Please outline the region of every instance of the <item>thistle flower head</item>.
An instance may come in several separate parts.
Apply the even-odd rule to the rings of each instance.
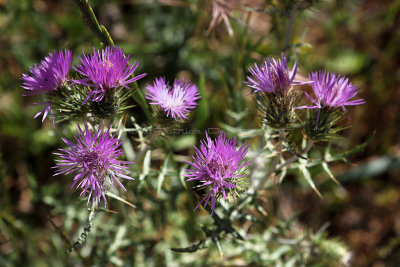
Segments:
[[[318,71],[320,72],[315,72],[310,75],[310,80],[313,81],[312,86],[315,98],[311,97],[306,91],[305,94],[311,101],[315,105],[296,107],[299,109],[307,108],[308,109],[314,109],[314,111],[308,113],[306,122],[304,126],[305,134],[315,140],[324,140],[336,136],[334,135],[345,127],[337,127],[336,125],[343,117],[343,113],[337,112],[338,108],[342,108],[347,115],[347,112],[344,106],[351,105],[357,105],[365,103],[363,99],[349,100],[356,95],[359,89],[357,86],[350,83],[348,79],[337,74],[324,71]]]
[[[105,132],[101,131],[101,125],[93,135],[92,135],[87,124],[85,122],[85,132],[78,126],[78,135],[75,139],[75,143],[63,138],[63,140],[69,147],[69,149],[59,149],[60,153],[54,153],[62,158],[57,161],[55,168],[57,168],[55,175],[63,174],[76,173],[71,187],[82,188],[81,196],[85,196],[88,192],[88,203],[91,202],[98,207],[100,203],[102,197],[106,206],[106,201],[105,194],[107,191],[106,184],[118,185],[126,190],[119,180],[121,178],[132,180],[134,179],[124,174],[128,172],[128,167],[122,164],[133,164],[133,162],[123,161],[116,160],[123,153],[120,141],[116,136],[117,133],[111,136],[109,132],[110,128]]]
[[[311,97],[309,94],[305,93],[314,105],[312,106],[303,106],[298,108],[336,108],[341,107],[345,111],[346,111],[344,106],[349,105],[359,105],[365,103],[364,99],[349,100],[356,95],[359,89],[357,86],[349,82],[348,78],[338,75],[334,73],[330,73],[325,71],[318,71],[320,72],[315,72],[310,75],[310,80],[313,81],[312,86],[315,98]]]
[[[283,97],[286,96],[289,90],[292,85],[296,85],[305,84],[294,80],[296,73],[298,60],[290,72],[289,71],[286,58],[282,52],[281,59],[273,59],[275,58],[266,59],[259,67],[256,63],[252,69],[250,66],[249,71],[253,77],[248,76],[248,81],[244,83],[246,83],[250,88],[254,89],[253,93],[261,92],[270,93]]]
[[[189,111],[197,106],[196,100],[199,99],[199,92],[196,85],[192,84],[191,82],[180,79],[175,80],[172,87],[167,84],[164,77],[159,77],[161,78],[156,78],[152,85],[147,85],[147,91],[145,97],[152,102],[149,103],[152,105],[158,105],[165,112],[167,117],[171,117],[175,120],[187,119],[186,115]]]
[[[84,102],[84,103],[92,97],[92,101],[98,102],[102,100],[107,92],[111,90],[117,90],[120,86],[129,89],[128,84],[138,80],[145,76],[147,74],[141,74],[137,76],[133,77],[132,76],[139,63],[129,64],[130,55],[125,56],[122,49],[110,47],[107,47],[100,51],[93,49],[92,54],[84,54],[80,58],[80,64],[74,69],[86,78],[80,80],[76,80],[75,83],[86,85],[94,88],[89,94],[88,98]]]
[[[193,156],[193,163],[188,161],[186,162],[194,168],[184,170],[187,172],[184,176],[188,178],[187,181],[195,180],[201,182],[203,187],[209,187],[209,190],[197,206],[196,209],[203,202],[205,208],[211,198],[211,211],[214,211],[216,198],[221,194],[225,200],[228,192],[238,186],[234,183],[236,179],[245,176],[240,171],[249,163],[241,163],[248,150],[248,146],[244,145],[237,149],[237,143],[235,138],[231,139],[226,139],[225,133],[221,132],[217,139],[213,140],[206,134],[206,139],[201,142],[200,150],[195,146],[195,156]]]
[[[30,74],[23,74],[22,77],[23,87],[25,89],[24,96],[29,96],[47,93],[59,89],[67,80],[67,76],[72,64],[72,54],[70,50],[66,49],[63,51],[55,51],[51,53],[43,60],[38,64],[34,66],[30,69]],[[49,112],[52,113],[51,104],[50,102],[43,102],[41,103],[34,103],[44,105],[43,109],[36,114],[34,118],[38,117],[39,115],[43,113],[42,123]],[[53,120],[53,128],[54,126],[54,118]]]

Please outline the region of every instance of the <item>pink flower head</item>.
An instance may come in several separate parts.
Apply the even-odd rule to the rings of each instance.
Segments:
[[[129,172],[129,167],[122,164],[133,164],[133,162],[121,161],[116,158],[123,154],[123,150],[119,147],[121,146],[120,139],[116,138],[117,133],[111,136],[109,132],[110,128],[105,132],[101,131],[101,125],[93,135],[92,135],[87,124],[85,122],[85,132],[78,126],[78,136],[75,138],[76,144],[66,139],[62,139],[69,147],[69,149],[59,149],[60,153],[56,153],[61,159],[57,161],[55,168],[57,168],[55,175],[63,174],[76,173],[71,187],[82,188],[81,196],[85,196],[88,191],[88,203],[91,202],[99,206],[102,197],[106,206],[105,192],[108,191],[105,185],[107,181],[113,185],[118,185],[126,190],[119,180],[121,178],[132,180],[134,179],[124,174]]]
[[[133,77],[132,76],[134,72],[137,68],[139,63],[129,64],[130,55],[125,56],[122,49],[110,47],[107,47],[100,51],[93,49],[92,54],[84,54],[79,58],[81,63],[75,69],[77,72],[86,77],[80,80],[73,81],[77,83],[93,87],[95,88],[90,93],[88,97],[84,102],[85,104],[92,96],[92,101],[96,102],[101,101],[109,90],[116,90],[120,87],[130,88],[127,85],[142,78],[147,74],[141,74],[137,76]]]
[[[306,84],[310,82],[300,82],[294,80],[296,74],[298,61],[297,60],[294,66],[290,72],[289,71],[286,58],[282,52],[280,59],[275,59],[273,58],[267,59],[262,63],[260,68],[256,63],[253,68],[249,68],[249,71],[253,77],[249,76],[247,77],[248,81],[244,83],[246,83],[250,88],[254,89],[253,93],[262,92],[268,93],[272,93],[278,95],[282,97],[286,95],[292,85],[297,85]]]
[[[310,109],[327,107],[328,108],[336,108],[341,107],[345,112],[346,110],[344,106],[349,105],[358,105],[366,103],[363,99],[349,100],[356,95],[359,89],[357,86],[349,82],[348,78],[338,75],[334,73],[330,73],[325,71],[318,71],[320,72],[315,72],[310,75],[310,80],[313,81],[312,86],[315,98],[311,97],[310,95],[305,92],[306,95],[311,101],[314,105],[312,106],[303,106],[297,108],[308,108]]]
[[[67,81],[67,76],[72,64],[72,54],[70,50],[66,49],[63,51],[54,51],[54,53],[50,53],[47,57],[38,64],[34,66],[30,69],[30,75],[26,74],[22,75],[23,88],[25,89],[24,96],[29,96],[43,94],[56,90]],[[40,103],[33,103],[37,105],[41,104],[44,105],[43,109],[36,114],[34,118],[38,117],[39,115],[43,114],[42,123],[47,116],[49,112],[53,115],[50,102],[44,102]],[[55,127],[54,118],[53,119],[53,127]]]
[[[147,85],[147,91],[145,97],[149,100],[151,105],[157,105],[161,107],[161,109],[165,111],[167,117],[171,116],[173,119],[178,120],[187,119],[186,115],[189,111],[197,106],[196,100],[200,98],[199,93],[197,86],[188,81],[180,79],[175,80],[172,87],[167,84],[164,77],[156,78],[152,85]]]
[[[217,139],[213,140],[206,134],[206,139],[201,142],[200,150],[195,146],[195,156],[193,156],[193,163],[188,161],[186,162],[191,165],[194,169],[184,169],[187,173],[183,176],[188,177],[187,181],[195,180],[201,182],[203,186],[208,186],[211,188],[196,207],[196,210],[201,203],[206,207],[211,198],[211,210],[213,214],[215,206],[215,200],[218,194],[222,193],[223,198],[226,199],[226,190],[236,188],[236,185],[232,183],[232,179],[240,177],[244,177],[244,175],[240,174],[241,169],[250,163],[241,163],[248,151],[249,146],[243,145],[237,149],[237,143],[235,138],[231,139],[226,139],[225,133],[221,132]]]

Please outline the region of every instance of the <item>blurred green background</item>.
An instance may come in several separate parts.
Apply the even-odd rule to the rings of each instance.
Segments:
[[[319,182],[324,197],[321,201],[313,192],[298,189],[288,181],[288,188],[283,188],[280,204],[300,213],[301,222],[315,230],[329,220],[328,234],[344,240],[352,252],[353,264],[359,266],[398,266],[400,255],[400,135],[400,1],[314,1],[312,7],[297,13],[292,35],[293,46],[287,51],[299,58],[299,73],[303,76],[314,70],[327,69],[347,76],[360,87],[360,97],[366,99],[366,104],[350,110],[352,127],[342,133],[346,138],[342,147],[349,147],[364,142],[376,130],[376,134],[365,150],[350,158],[351,163],[336,164],[332,169],[344,186],[334,189]],[[64,236],[74,240],[87,215],[84,205],[77,203],[78,193],[69,189],[70,177],[53,177],[54,151],[61,146],[62,131],[52,129],[51,123],[32,118],[40,108],[31,106],[34,99],[22,96],[21,75],[55,49],[70,48],[78,57],[82,50],[88,52],[94,47],[101,48],[100,43],[82,20],[80,12],[72,1],[31,0],[0,0],[0,229],[0,265],[21,266],[62,266],[66,264],[89,264],[85,259],[89,252],[83,248],[82,254],[65,255],[66,242]],[[141,88],[161,74],[171,81],[177,76],[187,77],[197,83],[203,76],[210,110],[204,121],[196,124],[200,128],[217,126],[219,121],[229,122],[224,112],[228,108],[238,113],[246,108],[246,102],[226,100],[227,95],[248,94],[249,90],[242,82],[249,66],[268,56],[278,56],[283,49],[287,19],[284,14],[270,10],[266,12],[247,12],[271,1],[235,1],[255,8],[236,8],[231,13],[240,22],[230,19],[235,36],[230,37],[223,22],[208,32],[212,14],[211,1],[147,0],[101,1],[90,2],[99,21],[107,28],[115,43],[140,62],[138,73],[146,72],[148,76],[138,82]],[[185,233],[199,234],[200,230],[192,227],[197,215],[192,212],[194,203],[186,204],[191,197],[182,189],[177,201],[164,195],[157,198],[149,187],[144,202],[135,193],[124,193],[125,197],[149,213],[137,212],[119,206],[118,210],[129,222],[127,228],[111,229],[116,215],[111,214],[101,217],[107,222],[94,230],[93,238],[87,242],[95,243],[100,239],[98,250],[105,252],[103,257],[116,256],[108,265],[122,264],[118,257],[126,259],[133,255],[143,255],[132,259],[126,264],[163,265],[171,258],[181,257],[179,262],[188,264],[194,258],[205,254],[177,256],[168,249],[172,246],[178,246]],[[124,237],[122,241],[133,240],[133,247],[118,243],[114,248],[102,247],[104,227]],[[244,122],[239,120],[234,122],[239,127],[257,127],[257,121]],[[164,214],[163,209],[181,209],[183,205],[190,205],[182,213]],[[143,123],[140,110],[136,107],[133,111]],[[172,231],[175,222],[184,228]]]

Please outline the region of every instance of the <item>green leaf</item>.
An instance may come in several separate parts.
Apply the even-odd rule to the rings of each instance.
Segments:
[[[283,168],[283,169],[280,175],[279,179],[279,183],[281,184],[283,180],[287,173],[287,168]]]
[[[345,152],[336,154],[326,159],[327,162],[331,162],[339,160],[345,160],[352,155],[353,155],[363,150],[371,141],[375,135],[376,132],[375,131],[368,137],[367,141],[361,144],[350,150],[346,151]]]
[[[196,143],[196,139],[194,135],[183,135],[175,140],[173,143],[173,147],[175,151],[179,151],[184,149],[191,148]]]
[[[322,198],[322,196],[321,194],[316,187],[314,183],[308,170],[305,165],[304,166],[303,164],[299,166],[302,173],[307,182],[313,189],[320,198]]]
[[[171,159],[171,154],[169,153],[166,157],[163,163],[160,174],[158,175],[157,184],[157,195],[159,195],[161,188],[162,184],[163,184],[169,163],[170,157]]]
[[[138,86],[136,81],[135,83],[134,83],[137,89],[134,92],[132,96],[136,103],[140,104],[139,105],[143,110],[147,118],[151,120],[152,117],[150,111],[149,106],[146,101],[142,92]]]
[[[245,118],[248,113],[248,110],[245,110],[241,112],[236,112],[232,110],[226,110],[226,114],[236,121],[239,121]]]
[[[337,180],[333,175],[329,168],[328,164],[326,162],[322,162],[322,164],[321,164],[324,170],[333,181],[339,185],[341,184],[337,181]]]
[[[297,261],[299,260],[298,257],[300,256],[296,255],[294,256],[287,261],[284,265],[286,267],[292,267],[296,266]]]
[[[242,129],[230,126],[230,125],[220,122],[219,125],[222,129],[229,133],[233,135],[235,135],[239,134],[242,130]]]
[[[277,260],[285,254],[291,250],[290,246],[282,246],[278,247],[274,252],[270,254],[269,259],[273,260]]]
[[[263,129],[250,129],[246,130],[242,130],[237,136],[239,138],[249,138],[258,136],[264,133]]]
[[[146,153],[144,157],[143,163],[143,167],[142,172],[139,177],[140,182],[141,181],[145,179],[144,178],[148,175],[150,171],[151,155],[151,150],[149,149]]]
[[[214,241],[218,249],[219,253],[221,257],[224,255],[223,250],[221,244],[221,242],[217,239],[215,240]]]
[[[118,251],[119,248],[122,248],[127,246],[131,243],[130,242],[127,238],[125,238],[127,231],[127,227],[124,225],[120,225],[115,235],[114,241],[108,246],[107,255],[111,256],[112,255],[117,254],[114,252]]]
[[[117,195],[114,194],[109,191],[108,192],[107,190],[106,195],[119,201],[132,207],[132,208],[136,208],[136,206],[128,201],[122,198]]]
[[[186,165],[183,165],[179,172],[179,177],[180,181],[184,188],[188,188],[187,187],[185,180],[185,177],[183,176],[184,172],[184,169],[187,169],[189,166],[189,164],[184,164]]]

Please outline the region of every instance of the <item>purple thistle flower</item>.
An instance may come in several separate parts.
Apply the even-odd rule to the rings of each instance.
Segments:
[[[175,80],[172,87],[167,84],[164,77],[159,77],[161,78],[156,78],[152,85],[147,85],[146,89],[147,89],[145,96],[148,100],[153,101],[149,104],[155,105],[159,105],[166,113],[167,117],[171,116],[174,120],[183,119],[187,119],[186,113],[193,109],[197,106],[196,100],[200,98],[199,93],[197,86],[188,81],[180,79]]]
[[[30,69],[30,74],[23,74],[22,79],[23,83],[22,88],[25,88],[24,96],[29,96],[43,94],[56,90],[67,81],[67,75],[71,67],[73,58],[70,50],[66,49],[63,51],[54,51],[54,53],[50,53],[47,57],[38,64],[34,66]],[[45,107],[33,117],[36,118],[43,113],[42,123],[47,116],[49,112],[53,115],[50,102],[33,103],[37,105],[41,104]],[[55,127],[54,118],[53,119],[53,127]]]
[[[343,77],[334,73],[330,73],[325,71],[319,71],[311,74],[309,78],[312,82],[312,88],[315,95],[315,99],[305,92],[306,96],[316,105],[312,106],[302,106],[297,109],[307,108],[312,109],[318,108],[319,109],[326,107],[327,108],[336,108],[341,107],[346,113],[345,105],[358,105],[366,103],[363,99],[349,100],[356,95],[359,89],[357,86],[349,82],[348,78]]]
[[[122,49],[110,47],[107,47],[101,51],[96,51],[93,47],[93,52],[90,54],[83,53],[83,56],[79,58],[81,63],[75,69],[79,73],[86,77],[80,80],[76,80],[73,82],[88,86],[95,87],[90,93],[83,103],[86,103],[92,96],[92,101],[96,102],[101,101],[109,90],[115,90],[120,87],[130,89],[127,85],[142,78],[147,75],[145,73],[132,77],[133,73],[137,68],[139,63],[129,64],[130,55],[126,56],[124,54],[124,50]]]
[[[215,199],[221,192],[224,199],[226,199],[226,191],[237,187],[232,183],[235,178],[244,177],[244,175],[239,174],[242,168],[248,165],[250,163],[239,164],[247,153],[249,146],[243,145],[238,149],[236,149],[237,142],[235,138],[226,140],[226,135],[222,131],[216,140],[213,141],[206,132],[206,140],[202,140],[200,149],[194,146],[195,152],[195,156],[192,156],[194,163],[187,161],[194,169],[184,169],[188,173],[183,176],[188,177],[187,181],[197,180],[202,183],[202,186],[210,186],[211,188],[200,202],[195,209],[202,203],[206,206],[211,198],[211,214],[213,214],[215,206]]]
[[[268,93],[272,93],[278,95],[282,97],[286,95],[292,85],[298,85],[310,83],[311,82],[302,82],[294,80],[296,73],[297,69],[298,59],[289,74],[289,72],[286,58],[283,52],[281,55],[281,59],[267,59],[262,63],[260,67],[255,63],[254,68],[249,67],[249,71],[253,77],[248,76],[248,81],[244,83],[246,83],[249,87],[254,89],[253,93],[262,92]]]
[[[126,190],[118,178],[133,180],[134,179],[124,174],[124,172],[128,172],[129,167],[120,164],[133,164],[133,162],[124,161],[120,161],[115,158],[123,154],[123,150],[119,147],[121,146],[120,139],[116,138],[117,132],[112,137],[109,132],[110,128],[104,132],[100,130],[101,125],[96,132],[92,135],[87,124],[85,122],[85,132],[78,126],[78,136],[75,138],[76,144],[66,139],[62,139],[70,148],[69,150],[65,149],[59,149],[60,153],[53,153],[61,157],[54,168],[57,168],[55,175],[64,174],[68,174],[73,172],[77,173],[72,184],[71,188],[78,184],[75,188],[82,188],[81,196],[85,196],[88,191],[88,204],[89,200],[97,206],[99,206],[102,197],[106,206],[105,192],[108,191],[105,185],[106,182],[119,186]]]

